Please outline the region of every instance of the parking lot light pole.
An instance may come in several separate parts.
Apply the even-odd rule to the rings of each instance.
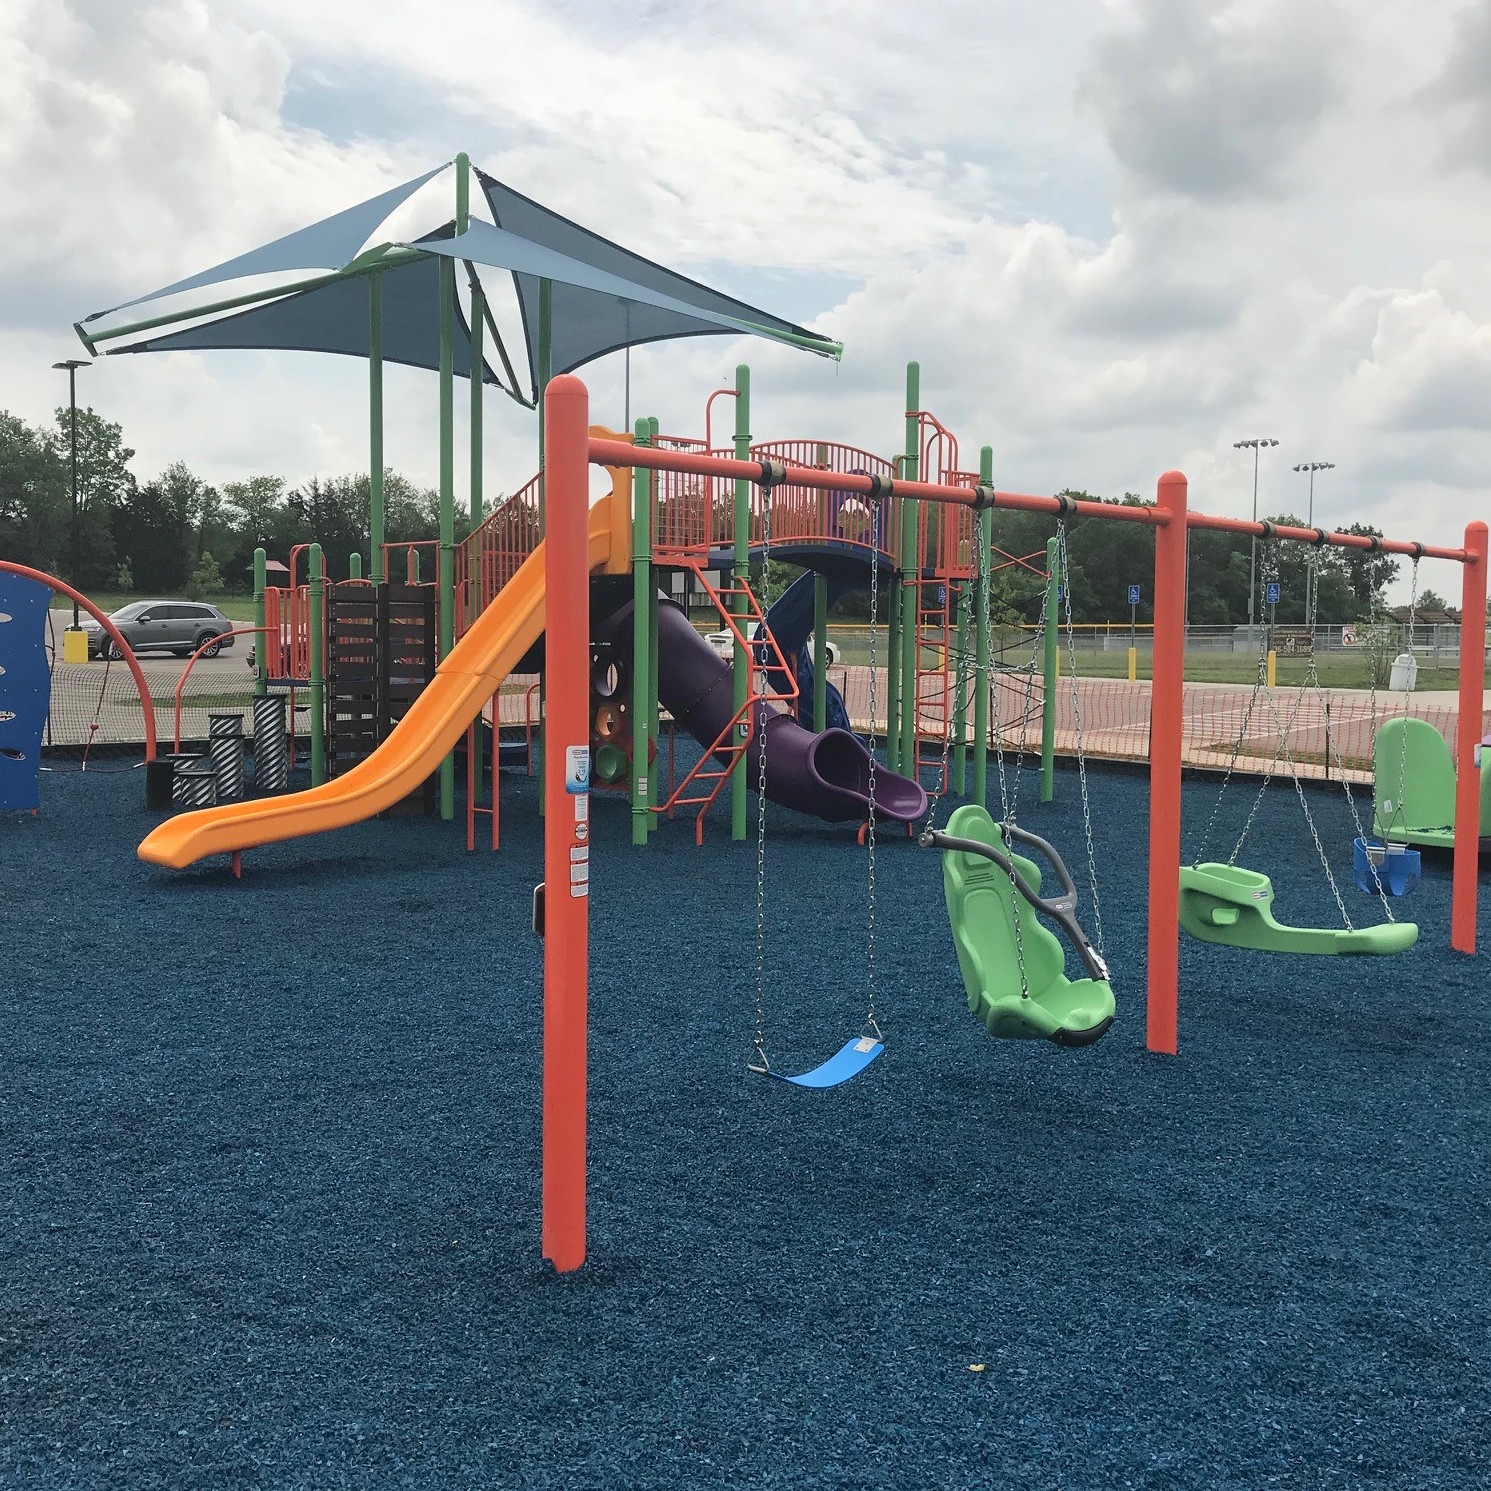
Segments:
[[[1251,449],[1254,454],[1252,521],[1257,522],[1257,508],[1259,465],[1259,453],[1261,448],[1277,446],[1279,442],[1275,439],[1253,438],[1234,442],[1234,449]],[[1257,539],[1255,534],[1250,540],[1250,569],[1248,607],[1248,623],[1251,630],[1255,623],[1256,589],[1256,555]]]
[[[1315,597],[1317,578],[1316,562],[1319,548],[1311,550],[1307,557],[1307,573],[1305,625],[1312,628],[1315,620]],[[1315,472],[1334,469],[1334,463],[1313,461],[1294,465],[1293,469],[1296,473],[1309,472],[1309,489],[1306,527],[1313,527],[1313,485]]]
[[[67,370],[69,377],[71,494],[71,554],[72,573],[69,577],[76,588],[80,583],[80,553],[77,451],[76,369],[89,365],[87,359],[70,359],[52,364],[54,370]],[[80,627],[78,600],[73,599],[72,630],[77,631]]]

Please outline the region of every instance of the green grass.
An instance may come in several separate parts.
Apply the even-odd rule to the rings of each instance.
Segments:
[[[204,603],[215,606],[236,623],[251,625],[254,620],[254,602],[252,596],[242,595],[213,594],[200,597]],[[104,614],[109,614],[132,602],[147,599],[174,600],[187,600],[187,597],[152,596],[110,592],[91,592],[88,597]],[[70,609],[70,604],[65,597],[56,597],[54,609]]]

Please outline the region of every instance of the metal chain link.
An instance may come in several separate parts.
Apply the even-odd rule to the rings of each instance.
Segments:
[[[1075,639],[1072,611],[1066,523],[1063,518],[1057,523],[1058,565],[1065,604],[1065,618],[1068,638],[1080,797],[1083,817],[1095,933],[1095,944],[1100,956],[1104,951],[1104,940],[1083,739],[1080,693],[1077,686]]]
[[[866,978],[867,982],[867,1026],[880,1036],[876,1015],[877,983],[876,956],[876,903],[877,889],[876,864],[877,800],[876,794],[877,760],[874,737],[878,718],[878,612],[880,581],[880,546],[883,536],[879,530],[879,499],[871,499],[876,504],[871,511],[870,654],[870,741],[868,773]]]
[[[757,913],[756,936],[756,1023],[753,1058],[747,1063],[751,1069],[764,1074],[771,1071],[764,1043],[765,884],[765,863],[767,784],[767,757],[765,737],[766,712],[764,704],[757,702],[751,688],[755,674],[756,651],[751,650],[752,665],[747,684],[747,690],[751,736],[758,750],[757,865],[756,890]],[[769,596],[769,574],[771,527],[771,486],[764,484],[760,488],[762,495],[762,536],[763,540],[762,583],[763,597]]]

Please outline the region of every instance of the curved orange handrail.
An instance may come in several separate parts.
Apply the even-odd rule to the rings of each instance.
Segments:
[[[122,657],[130,669],[140,695],[146,735],[146,761],[154,760],[156,755],[156,732],[153,705],[145,678],[132,649],[109,618],[85,596],[65,582],[45,572],[10,561],[0,560],[0,570],[17,574],[43,584],[75,601],[98,621],[119,649]]]
[[[199,657],[210,647],[221,644],[224,639],[247,634],[256,634],[269,631],[267,627],[242,627],[219,634],[199,646],[192,654],[180,676],[175,693],[174,716],[173,751],[180,753],[180,742],[182,699],[182,693],[186,680]]]

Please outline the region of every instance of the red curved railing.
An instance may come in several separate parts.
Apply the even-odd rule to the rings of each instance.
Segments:
[[[56,577],[25,565],[0,559],[0,569],[33,580],[69,597],[98,621],[115,645],[131,672],[140,696],[145,730],[145,759],[150,762],[156,758],[156,730],[153,704],[146,681],[133,650],[109,618],[83,594]]]
[[[224,640],[243,635],[257,635],[263,629],[253,626],[232,629],[216,636],[201,644],[192,654],[181,674],[175,691],[174,710],[173,751],[180,753],[182,696],[185,684],[197,660],[210,648],[219,647]]]

